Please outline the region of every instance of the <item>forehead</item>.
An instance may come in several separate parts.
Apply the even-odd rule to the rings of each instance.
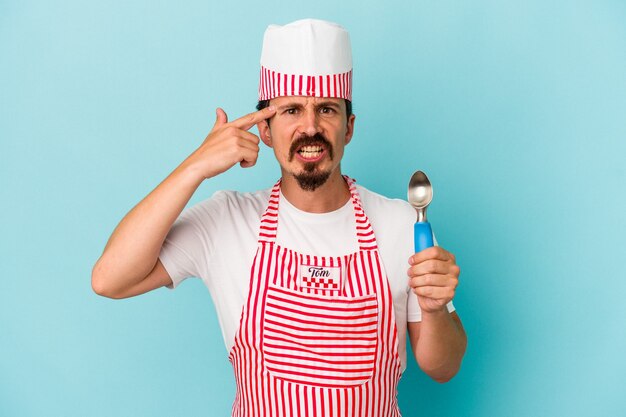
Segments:
[[[343,108],[344,99],[340,98],[313,97],[307,96],[284,96],[282,97],[277,97],[270,100],[271,105],[279,106],[289,104],[295,104],[303,106],[311,105],[315,105],[319,103],[333,103],[337,105],[341,108]]]

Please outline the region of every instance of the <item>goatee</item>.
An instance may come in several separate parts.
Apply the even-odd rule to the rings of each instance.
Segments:
[[[304,171],[294,175],[300,187],[305,191],[314,191],[325,183],[330,176],[330,171],[317,171],[317,162],[306,162],[303,167]],[[304,146],[313,145],[322,145],[326,148],[331,160],[333,159],[333,146],[322,134],[318,133],[312,136],[305,135],[300,137],[293,142],[290,148],[289,157],[289,161],[292,161],[297,150]]]
[[[324,184],[330,176],[330,171],[317,171],[316,168],[315,163],[306,163],[304,166],[304,172],[294,175],[301,189],[305,191],[313,191]]]

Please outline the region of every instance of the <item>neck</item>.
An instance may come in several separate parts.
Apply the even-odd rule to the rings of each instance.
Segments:
[[[312,213],[324,213],[336,210],[344,206],[350,197],[349,188],[339,170],[335,170],[324,184],[313,191],[304,191],[298,184],[295,178],[291,175],[283,173],[281,185],[281,191],[284,196],[292,205],[301,210]]]

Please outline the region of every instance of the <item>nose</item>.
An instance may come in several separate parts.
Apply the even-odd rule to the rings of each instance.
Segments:
[[[305,134],[309,136],[313,136],[316,134],[321,132],[318,116],[317,112],[312,109],[304,112],[304,113],[301,119],[300,133]]]

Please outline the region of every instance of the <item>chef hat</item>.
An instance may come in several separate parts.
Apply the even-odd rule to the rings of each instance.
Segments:
[[[347,30],[337,24],[325,21],[312,19],[306,19],[293,22],[283,26],[271,25],[265,31],[261,56],[261,70],[259,92],[259,100],[266,100],[281,96],[303,96],[343,98],[351,101],[352,89],[352,60],[350,39]]]

